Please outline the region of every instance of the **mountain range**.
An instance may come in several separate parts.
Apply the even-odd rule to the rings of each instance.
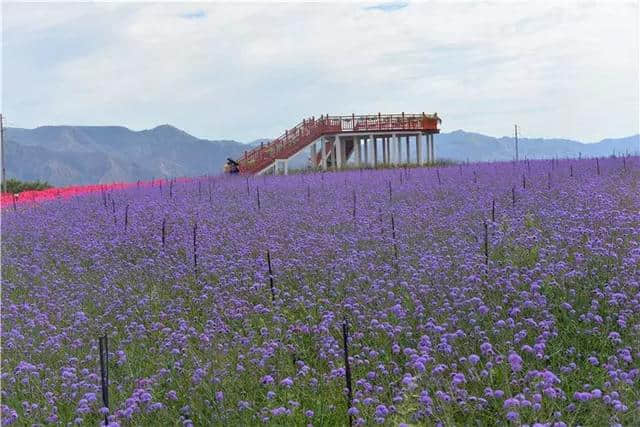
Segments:
[[[44,126],[33,129],[5,128],[5,156],[7,177],[30,181],[37,180],[46,181],[56,186],[142,180],[161,177],[194,176],[219,173],[227,157],[239,157],[244,151],[262,142],[269,142],[267,138],[245,143],[232,140],[212,140],[200,139],[170,125],[162,125],[149,130],[135,131],[119,126]],[[607,139],[594,143],[586,143],[564,139],[519,139],[519,158],[579,157],[606,156],[614,154],[638,154],[640,150],[640,134],[624,138]],[[514,139],[509,137],[499,138],[459,130],[435,136],[437,157],[458,161],[512,160],[514,153]],[[290,166],[297,167],[304,166],[307,156],[301,154]]]

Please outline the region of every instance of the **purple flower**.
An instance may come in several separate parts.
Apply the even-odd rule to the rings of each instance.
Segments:
[[[274,416],[276,416],[289,415],[291,411],[284,407],[279,407],[271,410],[271,414]]]
[[[517,399],[513,398],[509,398],[504,401],[503,406],[504,408],[515,407],[519,407],[520,405],[520,401]]]
[[[273,377],[269,375],[264,375],[266,376],[262,377],[261,382],[263,384],[273,384],[274,382],[274,381]]]
[[[466,381],[465,376],[461,373],[456,373],[453,375],[452,382],[455,385],[460,385],[465,383]]]
[[[482,354],[487,355],[492,353],[493,351],[491,343],[485,342],[480,345],[480,349],[482,353]]]
[[[291,388],[291,387],[293,384],[293,380],[289,377],[288,377],[284,379],[280,382],[280,386],[281,385],[287,388]]]
[[[511,366],[512,371],[517,372],[522,370],[523,361],[521,357],[516,353],[514,353],[516,352],[512,353],[508,356],[508,360]]]
[[[385,405],[378,405],[376,408],[375,412],[376,416],[383,418],[387,416],[389,413],[389,411]]]

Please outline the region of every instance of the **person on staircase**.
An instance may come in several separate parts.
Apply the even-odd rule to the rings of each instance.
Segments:
[[[224,172],[230,174],[237,174],[240,172],[239,167],[239,163],[230,158],[227,158],[227,161],[224,166]]]

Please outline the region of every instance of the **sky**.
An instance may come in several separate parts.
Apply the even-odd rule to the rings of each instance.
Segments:
[[[639,47],[639,1],[574,2],[558,1],[429,2],[237,3],[34,3],[2,2],[2,110],[6,125],[29,128],[45,125],[122,125],[138,131],[168,123],[201,138],[245,141],[278,136],[305,118],[322,114],[439,113],[443,132],[461,129],[497,136],[512,135],[515,123],[523,137],[564,137],[589,142],[639,133],[640,124]]]

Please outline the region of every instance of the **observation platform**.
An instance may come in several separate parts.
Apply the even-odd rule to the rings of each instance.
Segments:
[[[296,126],[270,142],[245,152],[241,158],[237,159],[241,173],[251,175],[287,173],[289,160],[309,148],[311,167],[326,170],[330,168],[338,170],[344,168],[350,160],[356,167],[386,165],[398,165],[412,163],[410,145],[415,143],[415,164],[432,164],[435,160],[434,134],[439,133],[438,125],[442,122],[437,114],[378,114],[377,115],[323,116],[305,119]]]

